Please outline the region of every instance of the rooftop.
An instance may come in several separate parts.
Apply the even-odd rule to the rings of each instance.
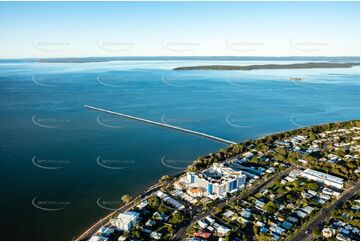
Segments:
[[[344,179],[331,175],[325,173],[310,169],[307,169],[302,172],[303,173],[309,175],[311,175],[323,180],[326,180],[332,182],[337,183],[342,185],[344,181]]]
[[[228,167],[224,166],[224,164],[222,164],[214,163],[212,167],[207,169],[202,172],[198,174],[197,174],[199,178],[201,178],[211,183],[218,184],[229,181],[229,179],[235,179],[239,176],[243,175],[241,171],[235,171],[232,169]]]

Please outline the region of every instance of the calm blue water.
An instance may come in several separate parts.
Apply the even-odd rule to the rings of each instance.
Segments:
[[[2,239],[33,240],[63,240],[70,239],[102,216],[110,212],[97,204],[114,209],[123,193],[135,194],[155,182],[164,174],[175,174],[197,157],[222,148],[224,144],[198,137],[109,116],[84,109],[83,105],[91,105],[180,126],[236,141],[259,137],[268,134],[314,124],[359,118],[360,76],[359,67],[344,69],[277,70],[237,71],[171,71],[176,66],[214,64],[211,60],[142,60],[138,59],[99,63],[65,64],[36,63],[29,61],[0,61],[0,141],[1,157],[0,178],[2,219],[7,221],[1,227]],[[215,64],[256,64],[305,62],[301,59],[277,60],[220,60]],[[302,77],[303,81],[290,81],[288,77]]]

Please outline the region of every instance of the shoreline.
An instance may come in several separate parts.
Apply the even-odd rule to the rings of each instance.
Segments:
[[[159,182],[159,181],[147,188],[143,191],[135,194],[137,194],[129,203],[125,204],[116,210],[108,214],[100,219],[91,226],[89,227],[83,232],[78,236],[74,236],[72,240],[75,241],[83,241],[87,239],[97,231],[100,227],[105,225],[109,223],[109,219],[115,214],[130,206],[130,208],[134,206],[136,201],[140,198],[141,200],[145,198],[150,191],[160,188],[168,183],[173,182],[174,179],[186,173],[188,168],[187,168],[179,172],[174,175],[169,175],[170,179],[166,182]],[[246,143],[250,141],[261,140],[270,137],[276,136],[281,136],[285,134],[294,132],[299,131],[304,129],[308,129],[316,127],[321,127],[325,125],[345,124],[348,123],[360,122],[360,119],[354,119],[350,120],[333,122],[329,122],[313,125],[302,127],[295,129],[288,130],[282,131],[275,133],[262,136],[258,138],[250,139],[245,140],[238,143],[227,146],[226,148],[230,147],[234,145]],[[194,164],[194,159],[190,165]],[[214,151],[212,154],[216,153],[218,151]]]
[[[97,231],[99,226],[103,226],[109,223],[109,219],[115,214],[121,211],[134,203],[139,199],[141,200],[145,198],[146,196],[150,191],[158,189],[166,184],[166,182],[159,182],[159,181],[147,187],[143,190],[144,191],[134,193],[134,194],[130,202],[122,205],[122,206],[111,212],[107,214],[103,217],[97,220],[94,224],[90,226],[83,232],[76,236],[73,236],[72,241],[83,241],[93,234],[91,231],[93,230]],[[171,180],[182,175],[187,171],[183,170],[173,175],[169,175]]]

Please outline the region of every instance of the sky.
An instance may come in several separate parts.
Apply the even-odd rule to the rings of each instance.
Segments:
[[[0,2],[0,58],[35,58],[105,56],[360,56],[360,25],[359,2],[356,2]]]

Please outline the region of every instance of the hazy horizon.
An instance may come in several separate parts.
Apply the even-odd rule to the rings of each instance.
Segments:
[[[115,59],[119,58],[119,60],[124,59],[124,60],[144,58],[144,59],[159,58],[171,59],[173,58],[177,59],[198,58],[220,58],[218,59],[227,58],[235,58],[236,61],[239,58],[259,59],[264,58],[271,58],[280,59],[295,58],[306,59],[308,58],[313,59],[322,58],[320,59],[335,58],[355,58],[360,59],[360,54],[359,56],[355,55],[345,56],[326,56],[328,55],[322,56],[303,56],[299,55],[289,56],[263,56],[265,55],[252,56],[226,55],[228,56],[222,55],[209,55],[195,56],[191,55],[187,56],[177,55],[155,55],[143,56],[139,55],[130,56],[132,55],[126,56],[111,56],[75,56],[53,57],[30,57],[8,58],[4,58],[0,57],[0,60],[19,60],[54,59],[82,59],[82,58],[86,59],[95,58],[95,59],[100,58],[106,58]]]
[[[49,58],[68,58],[138,56],[267,56],[359,56],[360,46],[359,2],[354,2],[88,2],[0,2],[0,28],[2,32],[0,43],[2,47],[0,59]]]

